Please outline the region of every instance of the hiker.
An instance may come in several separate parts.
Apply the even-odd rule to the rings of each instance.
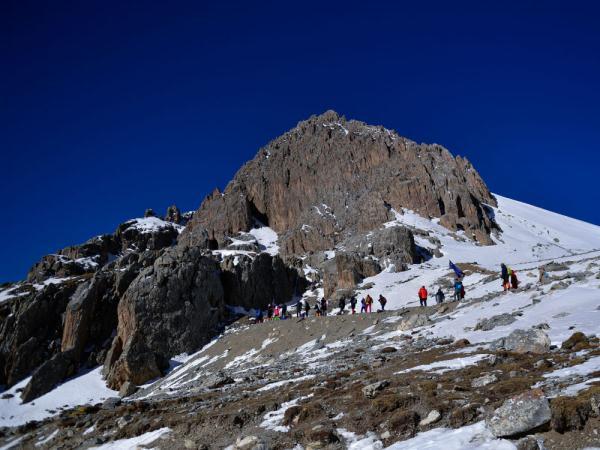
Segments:
[[[324,316],[328,315],[327,314],[327,300],[323,297],[321,300],[321,314]]]
[[[309,313],[311,308],[308,300],[305,300],[304,307],[305,313],[305,317],[307,318],[309,317]]]
[[[366,298],[366,312],[371,313],[372,311],[372,307],[373,301],[372,297],[368,294]]]
[[[517,271],[511,270],[510,280],[511,282],[511,287],[513,290],[518,288],[519,283],[516,272]]]
[[[444,299],[445,299],[445,295],[442,290],[440,286],[438,289],[438,290],[435,295],[436,303],[439,304],[443,303]]]
[[[384,312],[385,310],[385,306],[387,302],[387,300],[384,296],[380,294],[378,300],[381,306],[381,311]]]
[[[421,307],[426,307],[427,305],[427,301],[428,293],[425,287],[426,286],[422,286],[418,292],[418,295]]]
[[[342,315],[344,312],[345,307],[346,305],[346,301],[344,296],[342,296],[339,301],[338,307],[339,305],[339,310],[338,315]]]
[[[364,297],[362,298],[361,299],[361,313],[366,312],[367,307],[366,306],[366,301]]]
[[[275,305],[273,317],[274,320],[279,320],[280,318],[280,309],[279,305]]]
[[[267,308],[267,320],[272,320],[273,316],[273,305],[270,303]]]
[[[259,308],[256,312],[255,317],[255,323],[262,323],[264,319],[263,313],[262,309]]]
[[[303,305],[303,301],[301,298],[296,305],[296,317],[299,318],[302,316]]]
[[[501,271],[502,285],[505,292],[509,289],[509,274],[507,266],[503,263],[501,265]]]
[[[462,293],[464,289],[463,286],[462,282],[458,279],[456,279],[454,285],[454,293],[453,300],[456,301],[460,301],[463,296]]]
[[[544,266],[540,266],[538,269],[539,273],[539,278],[538,282],[541,283],[542,283],[547,276],[547,274],[546,270]]]
[[[464,285],[461,280],[460,283],[461,287],[460,292],[460,296],[461,300],[464,300],[465,296],[465,290]]]
[[[281,308],[281,318],[285,320],[287,317],[287,304],[284,303]]]
[[[323,314],[322,313],[319,300],[317,300],[314,307],[315,311],[315,315],[318,317],[319,317]]]
[[[356,313],[355,309],[356,309],[357,300],[355,295],[352,295],[351,300],[350,298],[350,303],[352,314],[354,314]]]

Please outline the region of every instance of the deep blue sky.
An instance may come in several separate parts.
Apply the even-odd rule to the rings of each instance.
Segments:
[[[471,160],[495,192],[600,225],[599,153],[600,129],[600,12],[593,2],[479,2],[321,2],[180,2],[40,1],[8,0],[0,3],[0,137],[1,161],[0,280],[22,278],[32,263],[42,255],[113,229],[125,219],[140,216],[148,206],[162,213],[172,202],[187,210],[197,208],[205,195],[216,186],[223,188],[242,163],[253,157],[259,147],[308,116],[331,108],[349,117],[387,126],[414,140],[439,143]]]

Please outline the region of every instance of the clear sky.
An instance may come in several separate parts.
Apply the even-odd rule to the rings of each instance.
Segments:
[[[161,214],[173,202],[183,210],[196,209],[206,194],[215,187],[223,188],[240,166],[264,144],[309,116],[332,108],[348,117],[396,129],[400,134],[420,142],[436,142],[471,160],[494,192],[600,225],[600,190],[598,186],[600,126],[600,11],[597,2],[563,1],[468,2],[428,1],[363,2],[309,1],[214,2],[200,1],[43,1],[9,0],[0,2],[0,146],[1,154],[0,281],[19,279],[40,256],[112,230],[120,223],[151,207]]]

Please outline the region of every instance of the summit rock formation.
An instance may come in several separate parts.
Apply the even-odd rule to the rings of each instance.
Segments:
[[[222,245],[226,237],[241,231],[248,231],[258,220],[274,229],[280,235],[280,246],[284,254],[292,255],[329,249],[356,233],[367,232],[394,218],[393,210],[410,209],[425,217],[439,218],[441,224],[451,230],[465,232],[467,236],[483,244],[491,244],[490,233],[496,226],[485,205],[496,206],[496,201],[468,159],[453,156],[441,145],[418,144],[381,126],[373,126],[354,120],[348,120],[331,110],[323,114],[311,117],[260,150],[255,158],[244,165],[222,193],[217,189],[206,198],[184,233],[193,233],[196,227],[206,229],[214,246]]]

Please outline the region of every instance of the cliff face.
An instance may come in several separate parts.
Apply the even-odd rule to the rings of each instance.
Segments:
[[[484,204],[496,206],[496,201],[479,175],[467,159],[453,156],[440,145],[417,144],[385,128],[343,118],[332,110],[304,121],[260,150],[255,158],[243,166],[221,194],[217,189],[205,199],[184,233],[193,233],[196,227],[206,228],[214,245],[223,245],[225,236],[250,229],[257,219],[273,228],[280,236],[280,246],[285,254],[297,254],[328,249],[351,235],[373,229],[393,218],[392,209],[409,208],[426,217],[438,217],[442,225],[452,230],[464,230],[468,237],[484,244],[492,244],[489,235],[495,225],[488,216]]]

